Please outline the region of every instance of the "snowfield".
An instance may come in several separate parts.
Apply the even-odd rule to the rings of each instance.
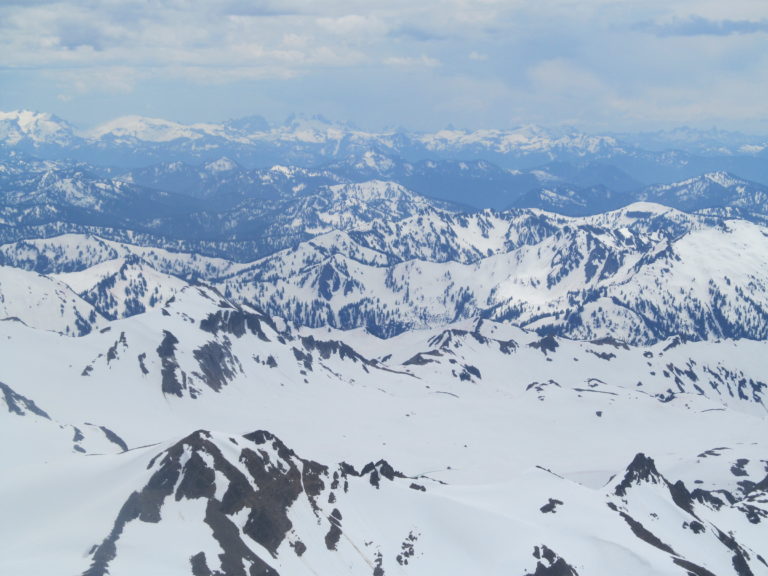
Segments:
[[[412,331],[386,341],[361,331],[283,329],[258,312],[236,306],[210,288],[186,286],[163,306],[109,324],[108,329],[75,339],[15,322],[0,323],[4,360],[0,368],[5,403],[3,456],[15,470],[0,481],[0,490],[16,523],[2,522],[3,572],[23,575],[59,570],[82,574],[209,573],[405,573],[536,573],[536,568],[609,575],[620,565],[626,574],[682,574],[692,566],[717,574],[768,573],[763,561],[767,500],[765,341],[664,342],[648,347],[630,347],[614,341],[584,342],[541,336],[504,323],[470,320],[439,330]],[[45,362],[36,361],[33,350],[45,350]]]

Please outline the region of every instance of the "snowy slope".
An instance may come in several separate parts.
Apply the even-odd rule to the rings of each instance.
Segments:
[[[80,298],[68,285],[39,274],[5,266],[0,266],[0,320],[8,322],[20,322],[29,326],[75,336],[86,334],[95,328],[99,328],[103,319],[90,304]]]
[[[92,235],[74,234],[63,234],[54,237],[33,239],[0,245],[0,263],[9,266],[36,271],[43,274],[56,274],[82,271],[102,263],[119,258],[134,256],[148,263],[156,270],[166,274],[187,278],[201,277],[207,279],[213,279],[239,271],[246,266],[222,259],[181,252],[175,252],[151,246],[143,246],[107,240]]]
[[[98,264],[83,271],[61,274],[53,277],[68,285],[95,308],[103,316],[111,320],[142,313],[151,308],[161,305],[188,284],[183,280],[157,271],[139,257],[132,255],[125,258],[119,258]]]
[[[236,307],[209,289],[187,287],[165,308],[111,323],[111,330],[73,339],[15,324],[0,325],[6,359],[0,366],[0,381],[13,384],[13,397],[32,399],[63,423],[99,422],[125,441],[128,452],[88,457],[73,450],[70,437],[39,454],[31,440],[3,445],[3,459],[27,446],[24,471],[0,480],[0,491],[18,523],[2,526],[2,569],[23,576],[62,568],[73,574],[128,574],[158,570],[170,575],[220,570],[286,574],[337,573],[442,573],[531,574],[555,565],[579,574],[657,574],[683,574],[693,566],[717,574],[767,573],[760,559],[766,526],[764,452],[768,429],[764,399],[765,341],[670,342],[638,350],[615,342],[587,343],[540,337],[505,324],[471,323],[423,333],[411,332],[384,343],[365,333],[287,332],[257,312]],[[45,458],[58,471],[55,482],[19,483],[19,476],[38,473]],[[36,490],[45,522],[42,528],[22,506]],[[29,363],[24,360],[35,341],[50,351],[47,363]],[[30,425],[46,426],[44,417],[2,413]],[[59,528],[76,509],[81,520],[62,538]],[[337,338],[354,343],[362,356]]]

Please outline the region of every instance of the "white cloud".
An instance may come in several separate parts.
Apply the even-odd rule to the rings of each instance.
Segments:
[[[111,94],[126,94],[132,92],[139,81],[147,77],[147,73],[138,72],[131,67],[103,67],[87,69],[77,68],[63,68],[44,72],[45,76],[58,85],[61,91],[58,97],[63,101],[72,101],[76,96],[90,93]]]
[[[47,96],[55,104],[58,92],[72,109],[82,95],[136,93],[162,97],[162,82],[222,87],[251,82],[255,92],[279,93],[281,108],[289,105],[298,111],[315,104],[304,92],[287,91],[281,83],[303,78],[307,87],[323,87],[330,108],[349,110],[363,85],[407,87],[413,115],[443,126],[459,115],[469,127],[472,115],[485,125],[495,116],[501,125],[511,117],[553,123],[575,121],[584,125],[670,123],[719,118],[723,124],[745,122],[745,109],[755,117],[767,118],[768,112],[758,96],[768,83],[768,33],[743,33],[768,19],[768,3],[763,0],[645,0],[551,0],[543,3],[524,0],[365,0],[195,0],[159,0],[149,3],[142,0],[0,2],[0,71],[6,84],[21,77],[53,80],[57,88]],[[388,109],[383,91],[370,93],[366,109]],[[428,78],[418,91],[411,88],[418,69]],[[10,96],[0,94],[0,104],[23,108],[24,102],[10,103]],[[664,28],[681,31],[689,34],[659,34]],[[200,108],[217,106],[216,102],[200,102]],[[30,90],[29,99],[45,97]]]
[[[440,66],[440,61],[436,59],[423,54],[419,56],[393,57],[388,57],[383,59],[383,63],[389,66],[400,67],[423,67],[432,68]]]
[[[385,34],[389,28],[378,18],[374,16],[365,16],[357,14],[348,14],[343,16],[334,18],[322,17],[317,19],[317,25],[322,29],[336,35],[347,37],[353,37],[358,40],[362,37],[366,37],[372,34],[378,36]]]
[[[555,95],[574,96],[588,96],[607,89],[601,80],[593,73],[580,67],[577,63],[564,58],[559,58],[538,63],[529,70],[529,75],[537,90]]]

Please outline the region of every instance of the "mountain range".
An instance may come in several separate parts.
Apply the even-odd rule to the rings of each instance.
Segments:
[[[298,116],[277,127],[256,116],[220,124],[184,124],[135,117],[120,119],[85,133],[46,113],[0,113],[0,456],[6,465],[0,479],[0,574],[38,574],[208,576],[471,574],[538,576],[768,576],[768,197],[761,140],[721,132],[593,136],[540,129],[376,133]]]
[[[290,116],[283,124],[272,124],[257,116],[217,123],[184,124],[162,119],[137,116],[121,117],[84,132],[52,114],[21,110],[0,113],[0,146],[52,159],[72,159],[98,165],[136,168],[166,161],[200,164],[227,157],[249,168],[267,168],[275,164],[317,167],[354,157],[358,158],[371,151],[412,162],[431,160],[485,161],[507,169],[530,169],[554,162],[590,172],[599,172],[607,165],[646,185],[693,177],[702,173],[720,170],[734,172],[745,178],[768,184],[768,174],[764,161],[768,151],[768,136],[686,129],[642,134],[587,134],[574,128],[549,129],[530,125],[507,130],[491,129],[464,130],[451,128],[432,133],[411,132],[404,130],[367,131],[349,125],[331,122],[321,117]]]

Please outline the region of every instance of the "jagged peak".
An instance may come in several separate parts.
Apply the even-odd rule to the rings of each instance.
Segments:
[[[621,483],[616,486],[614,493],[618,496],[625,496],[629,488],[635,485],[639,485],[645,483],[660,484],[665,482],[662,475],[657,470],[654,460],[643,453],[637,453],[633,460],[627,468],[624,478]]]

